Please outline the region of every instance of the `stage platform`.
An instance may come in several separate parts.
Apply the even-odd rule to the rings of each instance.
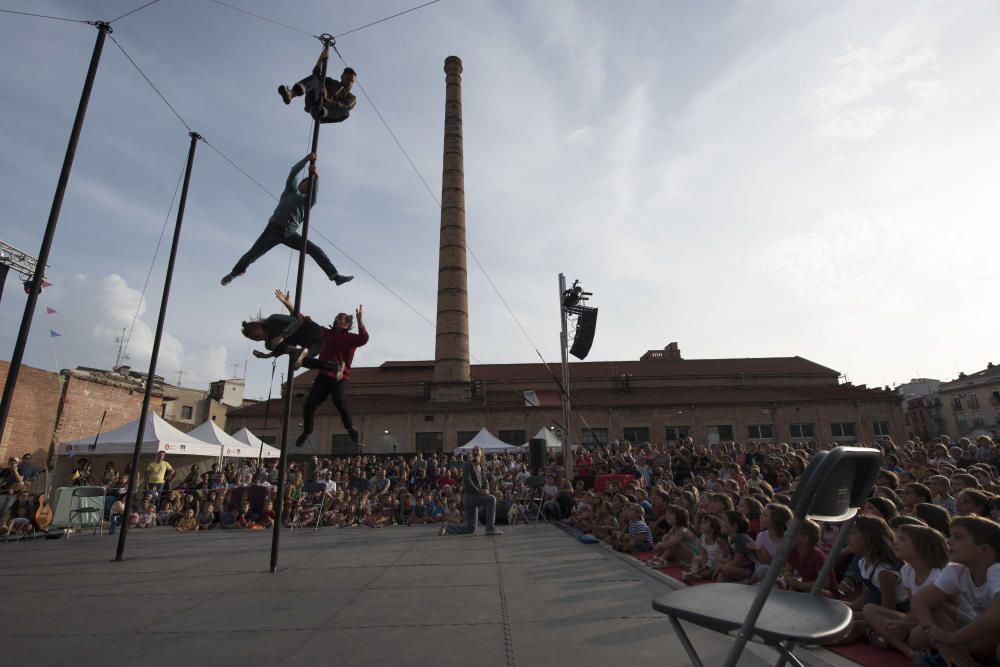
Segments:
[[[671,587],[666,578],[600,545],[584,545],[555,526],[508,527],[504,536],[437,536],[433,527],[358,528],[284,531],[278,574],[268,574],[270,532],[231,531],[183,534],[164,528],[130,531],[126,561],[113,562],[117,536],[77,535],[58,541],[40,539],[0,545],[0,654],[5,664],[76,665],[358,665],[475,665],[479,667],[591,666],[628,665],[659,667],[687,665],[688,659],[665,618],[651,610],[650,600]],[[729,640],[692,628],[692,640],[708,657],[706,664],[720,664]],[[855,664],[823,650],[802,655],[810,664],[842,667]],[[754,645],[741,665],[773,664],[773,652]]]

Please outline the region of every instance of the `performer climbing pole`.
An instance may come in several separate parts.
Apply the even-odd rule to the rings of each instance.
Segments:
[[[353,279],[353,276],[341,275],[321,248],[305,239],[304,221],[307,217],[309,209],[315,204],[318,177],[314,140],[312,152],[294,165],[290,172],[284,189],[266,227],[247,253],[240,258],[230,273],[222,278],[221,283],[225,287],[235,278],[245,273],[247,267],[275,247],[282,244],[294,249],[304,246],[305,250],[328,276],[333,281],[339,286]],[[296,179],[307,162],[310,162],[309,175],[299,183]],[[303,224],[303,233],[300,237],[296,230]]]
[[[276,572],[282,523],[279,518],[283,515],[284,488],[286,479],[286,458],[288,446],[288,432],[291,419],[295,364],[296,359],[290,355],[288,369],[288,383],[284,393],[283,416],[282,420],[278,477],[274,508],[276,520],[272,529],[272,543],[270,559],[270,573]],[[295,297],[291,315],[297,318],[300,314],[302,297],[305,259],[308,248],[308,237],[310,214],[315,194],[316,175],[315,166],[321,121],[318,117],[314,121],[310,154],[311,170],[308,178],[309,184],[305,194],[307,202],[303,202],[301,218],[302,227],[296,280]],[[319,81],[325,81],[329,50],[336,42],[331,34],[324,34],[319,37],[323,43],[322,55],[319,61],[320,68]],[[288,187],[281,197],[283,201],[288,191]]]
[[[339,123],[347,119],[356,104],[356,97],[350,92],[357,77],[355,70],[346,66],[339,81],[325,76],[328,52],[324,51],[317,62],[311,75],[290,86],[280,85],[277,91],[286,105],[295,97],[305,96],[304,110],[321,123]]]

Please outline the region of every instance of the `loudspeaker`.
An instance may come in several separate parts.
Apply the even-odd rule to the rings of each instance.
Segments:
[[[578,315],[576,331],[572,347],[569,353],[583,361],[588,355],[592,345],[595,333],[598,310],[597,308],[587,308]]]
[[[539,438],[534,438],[529,441],[529,463],[530,469],[529,471],[532,476],[536,475],[540,469],[543,470],[546,466],[547,454],[546,447],[547,443],[545,439]]]

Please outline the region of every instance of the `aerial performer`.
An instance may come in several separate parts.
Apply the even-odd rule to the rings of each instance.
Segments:
[[[350,91],[357,78],[356,72],[351,67],[345,67],[339,81],[329,77],[323,78],[322,69],[323,61],[328,58],[328,52],[324,49],[311,75],[290,86],[280,85],[278,89],[279,94],[286,105],[295,97],[305,96],[304,109],[315,119],[323,123],[339,123],[347,119],[356,104],[356,98]]]
[[[355,318],[346,313],[339,313],[334,320],[332,328],[324,330],[324,345],[319,357],[319,361],[338,365],[335,370],[329,368],[319,370],[305,402],[303,413],[303,431],[297,439],[295,445],[300,448],[314,430],[314,414],[317,409],[329,396],[340,415],[343,424],[353,443],[360,448],[364,446],[360,441],[360,434],[354,426],[346,401],[346,396],[350,380],[350,371],[356,349],[366,344],[370,339],[363,320],[363,306],[359,305],[356,311],[358,333],[351,333]]]
[[[322,360],[317,358],[326,343],[326,335],[329,330],[303,315],[294,316],[294,307],[287,294],[277,289],[275,295],[286,307],[290,314],[273,314],[265,318],[259,317],[242,323],[242,334],[251,340],[264,342],[268,352],[253,350],[253,355],[258,358],[269,358],[286,354],[294,358],[294,368],[303,367],[329,372],[335,379],[343,378],[344,364],[335,360]]]
[[[296,250],[301,249],[302,237],[296,230],[302,224],[310,198],[310,177],[297,182],[298,175],[308,161],[310,163],[309,172],[318,186],[318,173],[315,167],[316,153],[310,153],[292,167],[284,189],[266,227],[247,253],[240,258],[230,273],[223,277],[221,281],[222,286],[228,285],[235,278],[245,273],[247,267],[276,246],[282,244]],[[305,250],[326,274],[328,278],[339,286],[353,279],[353,276],[340,274],[321,248],[309,241]],[[314,192],[311,198],[314,206],[316,198]]]

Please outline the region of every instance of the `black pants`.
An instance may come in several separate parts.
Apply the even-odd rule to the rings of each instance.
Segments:
[[[249,251],[238,260],[231,273],[235,276],[244,274],[248,266],[278,245],[285,245],[297,251],[301,249],[302,243],[302,236],[296,232],[288,232],[284,225],[269,222]],[[308,240],[306,251],[326,274],[331,279],[339,273],[322,249]]]
[[[314,431],[314,415],[317,408],[329,397],[338,411],[345,429],[349,431],[353,428],[353,423],[347,407],[346,398],[349,381],[345,379],[338,382],[334,377],[323,375],[318,375],[314,382],[305,402],[303,416],[303,422],[304,430],[299,439],[303,440]]]
[[[326,106],[322,97],[322,87],[320,81],[320,74],[319,70],[314,70],[313,74],[299,81],[296,85],[301,86],[305,92],[305,98],[304,102],[305,110],[323,123],[337,123],[346,120],[350,114],[348,110],[333,106]],[[332,93],[330,89],[337,85],[337,81],[327,77],[325,87]],[[321,108],[325,108],[326,116],[319,116],[315,111]]]

